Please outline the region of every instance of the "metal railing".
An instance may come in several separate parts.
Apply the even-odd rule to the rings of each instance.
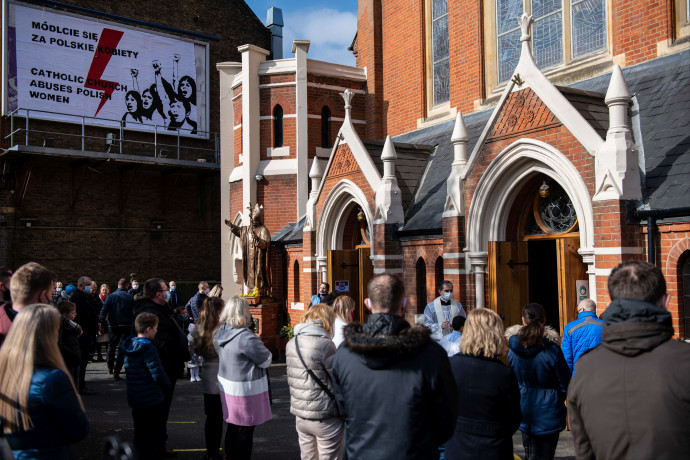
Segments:
[[[111,153],[113,146],[118,145],[118,153],[139,156],[150,156],[150,148],[153,147],[153,158],[168,158],[168,149],[176,151],[176,160],[190,159],[220,164],[219,139],[217,132],[197,130],[195,134],[191,134],[191,130],[176,128],[172,130],[160,125],[75,115],[31,109],[18,108],[9,114],[10,122],[10,132],[4,139],[9,139],[11,148],[19,145],[15,143],[15,137],[23,138],[25,146],[30,146],[30,140],[47,141],[48,135],[72,140],[80,137],[82,151],[86,151],[87,143],[93,144],[102,141],[102,145],[107,153]],[[51,129],[31,129],[31,120],[53,123],[63,127],[65,123],[73,125],[81,123],[81,133],[75,133]],[[87,130],[99,131],[99,134],[88,134]],[[131,133],[133,138],[125,138],[125,132]],[[165,140],[175,136],[174,144]],[[18,120],[23,120],[23,127],[14,127],[20,124]],[[118,131],[118,137],[110,130],[114,129]],[[72,145],[66,148],[75,149],[77,145]],[[152,136],[153,140],[146,140],[148,136]],[[41,114],[50,114],[42,117]],[[56,120],[56,116],[62,118]]]

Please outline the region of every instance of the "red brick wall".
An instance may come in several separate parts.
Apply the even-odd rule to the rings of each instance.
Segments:
[[[382,21],[381,0],[359,0],[358,5],[358,26],[355,53],[357,60],[357,66],[361,68],[367,68],[367,92],[365,99],[366,118],[367,122],[364,137],[370,139],[381,139],[386,133],[386,126],[383,98],[383,66],[382,59],[383,53],[381,37],[382,33],[381,21]]]
[[[424,261],[426,269],[426,277],[427,303],[436,298],[436,289],[434,276],[435,272],[435,263],[438,257],[442,257],[443,253],[443,238],[423,238],[425,239],[406,240],[401,242],[403,259],[403,280],[405,284],[408,301],[407,311],[416,314],[422,314],[426,305],[418,300],[416,289],[417,284],[416,273],[416,266],[417,262],[421,257]]]
[[[612,45],[613,55],[625,54],[625,64],[629,66],[649,60],[657,57],[657,43],[673,37],[673,9],[672,0],[613,0],[611,8],[614,13],[612,33],[613,41]]]
[[[297,215],[296,202],[297,198],[296,185],[296,179],[294,175],[272,175],[270,176],[265,176],[263,181],[257,184],[257,201],[264,206],[264,215],[265,225],[269,230],[271,234],[275,234],[288,223],[297,221]]]

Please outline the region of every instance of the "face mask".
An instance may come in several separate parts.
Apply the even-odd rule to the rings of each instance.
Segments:
[[[131,286],[133,287],[132,288],[135,290],[137,290],[139,286],[135,284]]]
[[[170,291],[174,291],[176,290],[176,286],[170,286]]]
[[[91,291],[91,286],[87,286],[84,288],[84,292],[87,294],[89,294]]]
[[[204,290],[205,295],[209,296],[208,295],[210,294],[210,290],[209,289],[205,289],[207,290]]]
[[[62,291],[62,288],[56,288],[56,290],[58,293]]]
[[[447,292],[443,294],[443,299],[447,301],[452,299],[452,293]]]

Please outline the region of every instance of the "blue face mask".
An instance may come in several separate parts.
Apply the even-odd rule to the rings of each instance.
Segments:
[[[57,293],[58,292],[61,292],[62,290],[62,288],[56,288]]]
[[[445,292],[443,295],[443,299],[447,301],[451,300],[452,296],[452,293],[448,292]]]
[[[88,294],[91,292],[91,286],[89,285],[84,288],[84,291],[87,295]]]
[[[176,290],[176,286],[170,286],[170,291],[174,291]]]

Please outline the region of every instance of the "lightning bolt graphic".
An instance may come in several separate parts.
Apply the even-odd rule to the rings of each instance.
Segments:
[[[100,79],[113,54],[99,52],[99,50],[107,48],[112,49],[116,48],[124,33],[125,32],[104,28],[101,34],[88,74],[84,87],[103,91],[109,96],[113,93],[118,82],[112,82]],[[103,97],[94,115],[95,117],[109,98]],[[100,82],[101,85],[95,84]]]

